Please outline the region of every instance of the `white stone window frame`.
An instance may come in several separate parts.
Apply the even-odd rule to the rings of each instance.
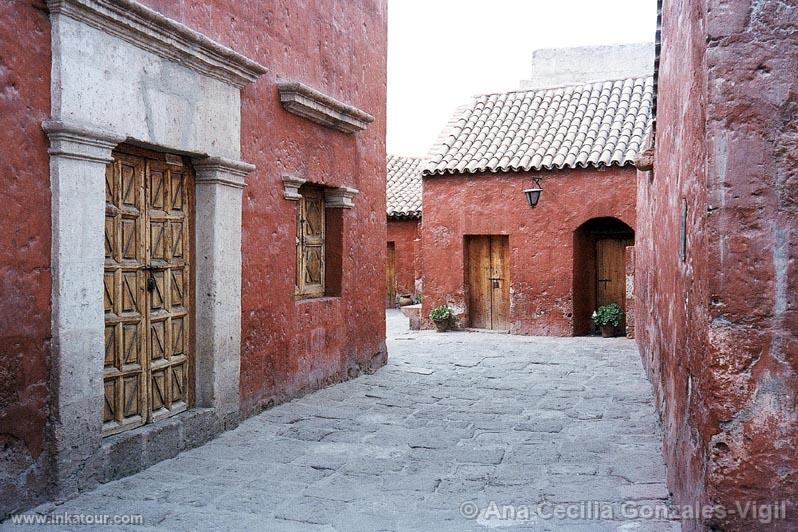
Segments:
[[[238,423],[240,412],[241,261],[242,189],[254,166],[240,160],[240,89],[266,71],[261,65],[132,0],[47,0],[52,28],[51,117],[42,124],[50,140],[50,174],[52,197],[52,401],[49,449],[53,458],[54,496],[67,497],[84,488],[134,472],[197,444]],[[105,169],[115,147],[124,142],[191,157],[195,174],[195,397],[195,408],[178,416],[102,439],[104,332],[103,296],[105,188]]]

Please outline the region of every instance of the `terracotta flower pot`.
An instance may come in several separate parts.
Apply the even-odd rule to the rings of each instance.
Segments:
[[[449,328],[449,320],[435,320],[434,323],[436,327],[437,332],[446,332]]]
[[[614,326],[612,325],[604,325],[600,327],[602,337],[605,338],[615,337],[616,335],[616,331]]]
[[[398,301],[400,307],[405,306],[412,305],[413,303],[412,297],[409,295],[404,294],[399,296]]]

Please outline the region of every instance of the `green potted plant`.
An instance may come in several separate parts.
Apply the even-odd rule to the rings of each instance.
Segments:
[[[592,315],[592,320],[600,330],[602,337],[606,338],[616,336],[616,330],[619,326],[623,318],[624,314],[620,306],[614,302],[610,304],[600,306]]]
[[[434,322],[438,332],[445,332],[449,327],[452,315],[451,310],[447,305],[442,305],[432,309],[429,316],[430,320]]]

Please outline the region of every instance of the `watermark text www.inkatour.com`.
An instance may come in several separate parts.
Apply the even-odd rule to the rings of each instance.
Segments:
[[[461,516],[486,524],[496,524],[529,521],[571,520],[580,521],[624,520],[652,520],[669,521],[688,520],[731,519],[768,524],[785,519],[787,507],[786,501],[765,504],[752,501],[736,501],[732,507],[717,505],[677,505],[662,503],[631,501],[620,503],[612,503],[600,501],[583,501],[571,503],[557,503],[547,502],[531,505],[508,505],[490,501],[482,506],[472,501],[465,501],[460,506]]]
[[[12,515],[8,522],[17,525],[50,525],[69,526],[92,525],[140,525],[144,524],[144,519],[143,515],[137,514],[95,514],[59,512],[47,514],[22,514]]]

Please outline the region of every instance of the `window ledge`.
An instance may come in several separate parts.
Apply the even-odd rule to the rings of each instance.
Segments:
[[[341,296],[319,296],[321,297],[298,298],[295,300],[298,305],[302,304],[313,303],[330,303],[340,301]]]

